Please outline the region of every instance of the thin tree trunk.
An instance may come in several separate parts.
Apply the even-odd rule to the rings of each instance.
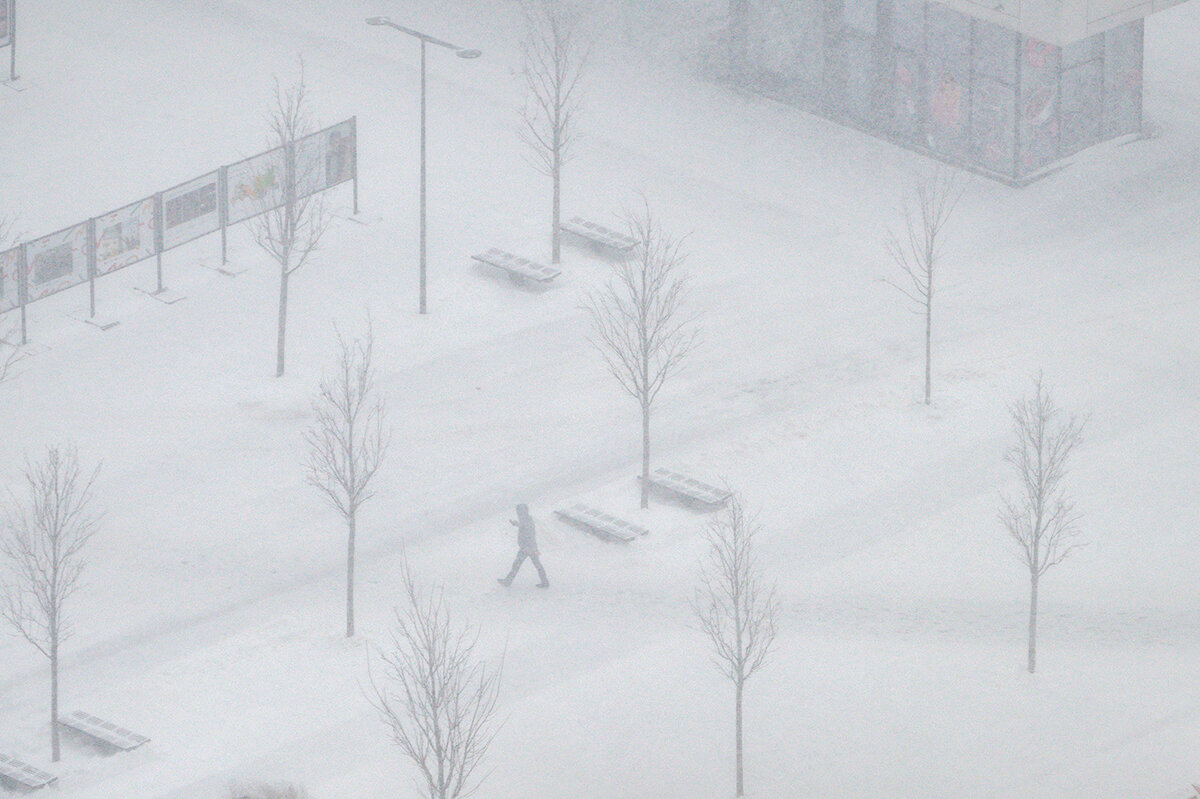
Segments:
[[[1030,613],[1029,620],[1028,661],[1027,668],[1029,673],[1034,673],[1035,669],[1036,649],[1037,601],[1038,589],[1038,579],[1035,573],[1031,577]]]
[[[60,741],[58,725],[58,649],[57,634],[51,636],[50,647],[51,693],[51,728],[52,762],[60,762]]]
[[[932,302],[932,286],[929,287],[930,293],[926,300],[925,355],[925,394],[924,401],[926,405],[930,404],[931,388],[931,324]]]
[[[354,636],[354,576],[355,552],[356,513],[352,510],[349,516],[348,521],[347,588],[347,604],[346,635],[347,639]]]
[[[560,264],[560,204],[561,166],[560,155],[557,148],[554,153],[553,179],[552,238],[552,264]]]
[[[650,407],[643,405],[642,412],[643,451],[642,464],[641,499],[641,508],[648,508],[650,451]]]
[[[742,681],[736,681],[735,745],[736,749],[736,797],[742,797],[744,792],[743,769],[743,687]]]
[[[281,270],[278,329],[277,352],[277,377],[283,376],[285,371],[285,341],[287,310],[288,284],[288,271],[286,265],[282,265]]]

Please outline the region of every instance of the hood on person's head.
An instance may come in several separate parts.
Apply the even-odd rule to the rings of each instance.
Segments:
[[[519,516],[524,517],[529,517],[528,505],[524,503],[520,503],[516,506],[516,510]]]

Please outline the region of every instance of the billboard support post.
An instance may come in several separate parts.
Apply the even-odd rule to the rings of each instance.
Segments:
[[[162,278],[163,226],[163,200],[162,193],[160,192],[155,195],[155,242],[157,273],[157,287],[154,293],[161,294],[164,290]]]
[[[227,237],[228,215],[228,166],[223,166],[219,169],[218,180],[218,208],[221,239],[221,262],[223,266],[227,264]]]
[[[353,191],[353,213],[356,217],[359,212],[358,195],[359,187],[358,183],[357,154],[357,138],[356,115],[350,118],[351,136],[352,169]]]
[[[94,319],[96,314],[95,301],[96,257],[96,221],[94,217],[88,220],[87,237],[87,250],[89,290],[89,317]]]

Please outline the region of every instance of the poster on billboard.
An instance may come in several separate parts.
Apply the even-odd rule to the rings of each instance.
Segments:
[[[302,198],[315,194],[327,188],[326,163],[326,154],[328,131],[320,131],[298,139],[295,148],[295,181],[297,198]]]
[[[11,18],[10,7],[12,0],[0,0],[0,48],[11,44]]]
[[[305,197],[334,186],[353,178],[354,140],[353,121],[347,121],[309,135],[296,142],[296,184],[298,197]]]
[[[227,224],[233,224],[280,206],[283,196],[284,172],[284,152],[282,148],[277,148],[232,165],[227,168],[228,211]]]
[[[26,245],[28,299],[32,301],[88,281],[87,233],[89,224],[85,222],[70,228],[33,240]]]
[[[162,195],[162,233],[164,250],[177,246],[219,229],[220,225],[217,197],[218,173],[213,172],[165,191]]]
[[[321,132],[325,138],[324,157],[325,163],[326,189],[350,180],[354,177],[355,145],[354,124],[352,119]]]
[[[0,254],[0,313],[11,309],[20,305],[20,248],[16,247]]]
[[[154,218],[154,198],[151,197],[96,218],[96,271],[98,275],[106,274],[155,255]]]

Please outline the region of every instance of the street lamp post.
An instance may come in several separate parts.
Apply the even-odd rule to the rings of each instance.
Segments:
[[[390,27],[419,39],[421,44],[420,91],[420,228],[419,259],[420,267],[419,314],[426,314],[426,142],[426,42],[452,50],[461,58],[472,59],[481,56],[480,50],[462,48],[395,23],[386,17],[371,17],[365,21],[369,25]]]

